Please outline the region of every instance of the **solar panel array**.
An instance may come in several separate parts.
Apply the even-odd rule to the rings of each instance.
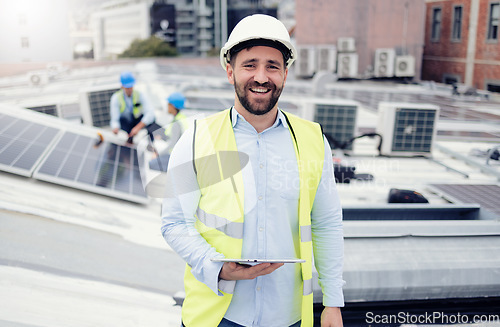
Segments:
[[[50,146],[58,135],[59,129],[46,126],[33,122],[7,115],[0,114],[0,169],[9,172],[25,176],[31,176],[37,164],[45,153],[49,150]]]
[[[356,131],[356,121],[357,107],[349,105],[321,104],[315,104],[315,108],[314,121],[319,123],[322,127],[324,133],[334,138],[337,142],[342,143],[350,140],[354,135]],[[348,149],[352,149],[352,144],[345,148]]]
[[[65,131],[53,124],[45,124],[0,113],[0,170],[16,174],[105,195],[140,203],[147,203],[147,196],[144,190],[139,171],[138,155],[136,149],[106,141],[96,147],[96,138]]]
[[[57,111],[57,107],[56,103],[51,105],[35,106],[31,107],[27,107],[27,109],[28,109],[38,112],[54,116],[58,116]]]
[[[497,215],[497,218],[500,218],[500,186],[496,185],[489,185],[445,184],[433,184],[432,186],[438,189],[449,196],[450,196],[455,200],[464,203],[475,203],[480,204],[481,207]]]
[[[133,201],[144,202],[146,195],[142,186],[136,149],[107,142],[103,143],[99,146],[95,147],[96,139],[71,132],[65,132],[52,150],[38,167],[34,174],[35,178],[82,189],[102,194],[114,196]]]
[[[434,127],[436,119],[436,110],[429,110],[405,108],[400,108],[396,113],[394,124],[394,131],[392,143],[392,151],[411,152],[431,152],[432,140],[434,131]]]

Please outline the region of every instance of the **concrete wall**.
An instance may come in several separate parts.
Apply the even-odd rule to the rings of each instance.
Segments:
[[[416,60],[416,79],[420,78],[421,63],[423,51],[424,39],[425,5],[424,0],[352,0],[348,1],[336,0],[318,0],[314,1],[296,1],[296,23],[295,36],[297,45],[336,44],[338,37],[354,37],[356,42],[356,50],[359,56],[359,72],[362,73],[374,64],[374,56],[376,48],[395,48],[398,55],[407,54],[415,56]]]

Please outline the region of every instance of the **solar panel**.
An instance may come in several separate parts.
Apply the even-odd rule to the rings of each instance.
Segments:
[[[104,141],[100,146],[96,147],[94,138],[70,132],[65,132],[49,154],[41,163],[32,177],[39,179],[75,188],[89,191],[139,203],[147,203],[147,197],[142,185],[136,149]]]
[[[452,200],[464,203],[477,203],[483,208],[496,214],[498,219],[500,216],[500,186],[496,185],[478,185],[456,184],[432,184],[432,186],[440,190]]]
[[[188,96],[186,99],[186,109],[207,110],[216,110],[218,111],[226,109],[232,106],[232,101],[228,99],[220,98],[201,97],[197,97]]]
[[[53,105],[49,105],[37,106],[28,107],[26,108],[37,112],[38,112],[58,117],[57,110],[57,105],[55,104],[51,104]]]
[[[51,145],[57,137],[60,130],[52,127],[46,126],[30,121],[3,114],[0,114],[0,169],[9,172],[25,176],[31,176],[37,164],[49,149]]]

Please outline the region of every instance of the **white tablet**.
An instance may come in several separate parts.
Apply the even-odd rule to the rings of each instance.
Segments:
[[[303,263],[306,261],[302,259],[243,259],[221,258],[212,258],[211,261],[216,262],[233,262],[246,264],[267,263]]]

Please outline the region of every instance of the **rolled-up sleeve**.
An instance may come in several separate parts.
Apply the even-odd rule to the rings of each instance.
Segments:
[[[319,282],[323,292],[323,305],[331,307],[344,307],[344,300],[342,288],[344,284],[342,276],[343,266],[344,246],[342,216],[342,211],[340,201],[335,182],[333,167],[331,150],[329,145],[325,138],[325,154],[324,165],[321,180],[316,194],[311,216],[312,222],[313,243],[315,266],[318,272]]]
[[[111,129],[119,128],[121,127],[120,122],[120,105],[118,99],[118,93],[114,93],[111,98],[110,101],[110,125]]]

